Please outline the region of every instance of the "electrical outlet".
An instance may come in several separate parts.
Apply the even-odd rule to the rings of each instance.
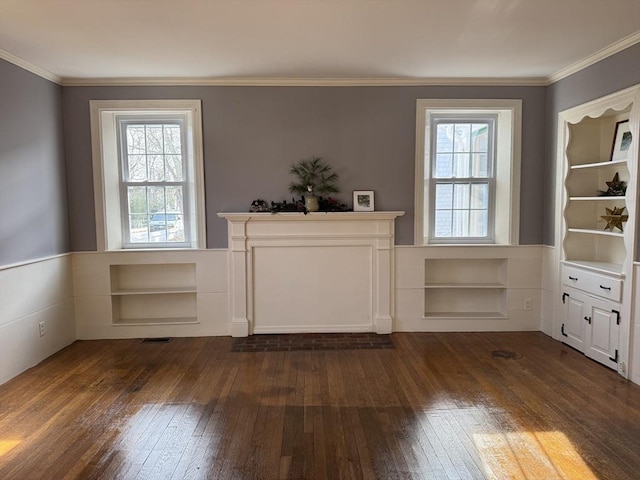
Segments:
[[[532,309],[532,301],[530,298],[526,298],[525,300],[524,298],[524,310],[527,311],[531,311]]]
[[[39,333],[41,337],[45,335],[45,322],[43,321],[38,324],[39,328]]]

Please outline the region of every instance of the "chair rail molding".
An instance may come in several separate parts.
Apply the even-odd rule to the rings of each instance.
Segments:
[[[299,213],[218,213],[228,221],[231,328],[231,336],[238,337],[257,333],[332,332],[374,331],[378,333],[391,333],[393,327],[394,263],[394,241],[395,219],[405,213],[400,211],[383,212],[316,212],[307,214]]]

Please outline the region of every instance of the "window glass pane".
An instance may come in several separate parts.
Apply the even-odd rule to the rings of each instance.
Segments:
[[[470,236],[477,237],[486,237],[488,232],[488,210],[470,210],[470,225],[469,232]]]
[[[453,176],[459,178],[466,178],[470,176],[469,165],[470,158],[468,153],[463,153],[461,154],[455,154],[454,159],[454,171]]]
[[[148,192],[148,196],[149,212],[152,213],[161,212],[165,212],[165,187],[160,186],[156,187],[151,186],[147,188]]]
[[[454,152],[470,152],[471,125],[470,124],[455,124],[455,137]]]
[[[469,202],[470,184],[455,184],[454,189],[453,208],[458,209],[469,209]]]
[[[471,129],[471,137],[472,135],[471,147],[472,151],[477,152],[488,152],[488,136],[489,128],[487,124],[472,124]]]
[[[453,174],[453,154],[436,154],[436,158],[434,172],[434,178],[450,178]]]
[[[469,236],[469,231],[468,227],[469,223],[469,210],[454,210],[453,215],[452,236],[456,237],[460,237]]]
[[[165,180],[164,169],[164,157],[160,155],[147,155],[148,169],[148,177],[149,181],[156,182],[160,182]]]
[[[149,241],[148,218],[148,214],[133,214],[129,216],[129,235],[131,243],[146,243]]]
[[[144,154],[146,149],[145,146],[145,126],[127,125],[126,130],[127,154]]]
[[[152,154],[159,154],[163,153],[163,125],[147,125],[146,128],[146,149],[147,153]]]
[[[147,206],[146,187],[128,187],[128,212],[131,214],[146,214],[148,210],[147,211]]]
[[[183,190],[181,186],[168,186],[165,191],[166,193],[166,204],[168,212],[183,212]]]
[[[453,152],[453,125],[445,123],[438,123],[436,129],[436,151],[445,153],[446,152]]]
[[[182,154],[181,145],[181,141],[180,126],[176,125],[164,125],[164,153],[171,154]]]
[[[435,201],[435,209],[438,210],[447,209],[451,209],[453,205],[453,184],[436,184]]]
[[[165,164],[166,171],[166,181],[183,181],[183,170],[182,155],[165,155],[166,165]]]
[[[488,202],[489,184],[471,184],[471,198],[470,207],[473,209],[488,209]]]
[[[128,155],[128,181],[134,182],[141,181],[145,181],[147,177],[146,174],[147,173],[146,158],[144,155]]]
[[[435,210],[434,227],[434,237],[451,237],[452,223],[452,219],[451,210]]]
[[[472,168],[471,177],[480,178],[485,178],[489,176],[489,172],[488,157],[486,153],[474,153],[472,157]]]

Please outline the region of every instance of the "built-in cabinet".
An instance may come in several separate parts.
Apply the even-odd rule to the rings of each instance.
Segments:
[[[640,87],[634,87],[618,93],[560,113],[559,118],[559,148],[558,157],[562,164],[561,246],[560,277],[561,318],[559,324],[559,339],[590,357],[624,374],[629,350],[632,260],[635,254],[635,223],[637,207],[638,119]],[[623,127],[628,132],[624,140],[624,153],[619,152]]]

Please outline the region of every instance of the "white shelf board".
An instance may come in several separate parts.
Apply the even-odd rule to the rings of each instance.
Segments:
[[[624,237],[624,232],[615,232],[600,230],[590,229],[568,228],[568,232],[585,234],[598,235],[618,237]]]
[[[426,319],[508,319],[507,315],[499,312],[426,312],[423,318]]]
[[[577,267],[592,271],[598,273],[605,273],[610,275],[614,275],[620,278],[624,278],[624,274],[622,272],[622,265],[613,263],[588,260],[564,260],[561,262],[565,265]]]
[[[585,196],[573,196],[568,198],[571,201],[617,201],[621,199],[624,200],[627,198],[624,196],[589,196],[591,197]]]
[[[600,168],[613,166],[618,165],[625,165],[627,162],[626,158],[621,160],[608,161],[592,163],[580,164],[570,166],[570,170],[586,169],[593,168]]]
[[[114,296],[139,295],[153,295],[174,294],[197,293],[197,289],[194,287],[178,287],[156,288],[150,288],[124,289],[115,290],[110,293]]]
[[[428,283],[424,285],[424,289],[505,289],[508,287],[504,284],[498,283],[491,283],[493,284],[485,283]]]
[[[154,318],[121,318],[113,322],[113,326],[122,326],[145,325],[164,325],[187,324],[194,324],[199,323],[196,317],[183,317],[161,318],[156,317]]]

